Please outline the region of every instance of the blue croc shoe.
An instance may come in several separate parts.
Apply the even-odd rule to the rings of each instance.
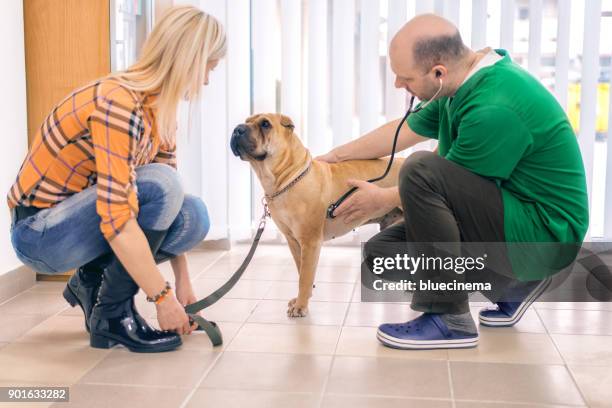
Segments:
[[[547,289],[553,279],[549,277],[541,281],[533,283],[527,283],[519,288],[513,289],[513,293],[505,297],[517,301],[503,301],[497,302],[495,307],[490,308],[484,308],[479,313],[479,323],[485,326],[498,327],[509,327],[518,323],[531,304]],[[520,297],[524,300],[519,301]]]
[[[460,348],[469,348],[477,346],[479,337],[477,333],[466,333],[453,330],[450,330],[438,314],[431,314],[425,313],[419,317],[406,323],[388,324],[383,324],[378,328],[377,337],[382,344],[391,348],[404,349],[437,349]]]

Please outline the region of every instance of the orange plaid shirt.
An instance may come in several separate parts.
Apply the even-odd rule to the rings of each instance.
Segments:
[[[48,208],[93,185],[97,186],[97,212],[101,218],[100,228],[105,238],[110,239],[120,232],[128,220],[138,214],[138,205],[135,168],[153,162],[164,163],[176,168],[175,146],[161,146],[155,124],[155,111],[151,104],[154,98],[129,90],[116,81],[105,79],[86,86],[75,91],[58,104],[44,121],[33,142],[7,198],[9,207],[24,206]]]

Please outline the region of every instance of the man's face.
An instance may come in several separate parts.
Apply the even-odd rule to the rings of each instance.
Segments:
[[[402,88],[411,94],[417,97],[421,100],[428,100],[434,97],[440,86],[440,82],[435,76],[433,70],[426,71],[420,66],[414,62],[410,55],[403,54],[397,49],[392,47],[389,54],[391,68],[396,76],[395,83],[395,88]]]

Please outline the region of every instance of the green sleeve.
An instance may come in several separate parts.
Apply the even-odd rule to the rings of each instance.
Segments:
[[[447,154],[446,158],[479,175],[505,180],[509,178],[517,164],[525,154],[532,144],[532,136],[522,120],[518,117],[516,113],[504,107],[489,106],[472,110],[461,118],[459,125],[457,138]]]
[[[434,139],[438,139],[440,107],[440,98],[439,100],[434,101],[418,112],[410,114],[407,120],[408,125],[412,131],[421,136]]]

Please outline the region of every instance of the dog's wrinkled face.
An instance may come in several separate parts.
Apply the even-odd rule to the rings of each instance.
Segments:
[[[279,114],[258,114],[247,118],[246,122],[237,126],[234,130],[231,137],[230,144],[231,149],[234,155],[246,161],[263,161],[274,156],[275,153],[282,150],[288,144],[288,140],[293,133],[294,125],[289,117]]]

